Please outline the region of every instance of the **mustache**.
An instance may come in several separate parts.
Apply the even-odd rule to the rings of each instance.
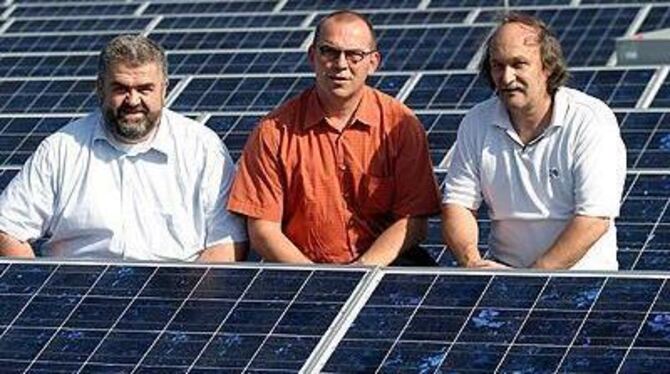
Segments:
[[[144,105],[143,104],[139,104],[134,106],[131,106],[126,104],[122,104],[117,110],[117,115],[129,114],[134,113],[141,113],[146,114],[149,112],[148,108]]]

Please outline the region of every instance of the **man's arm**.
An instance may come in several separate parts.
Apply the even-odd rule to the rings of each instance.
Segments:
[[[594,217],[575,215],[571,220],[549,249],[531,265],[532,268],[545,269],[566,269],[571,267],[581,259],[598,239],[602,237],[607,231],[610,225],[610,218],[604,217]]]
[[[442,232],[443,238],[448,247],[454,255],[460,265],[469,268],[507,268],[507,266],[491,260],[482,259],[478,249],[478,224],[474,212],[464,207],[454,204],[444,204],[442,210]]]
[[[233,243],[217,244],[204,249],[198,257],[196,261],[199,262],[226,262],[245,261],[248,251],[248,242],[235,242]]]
[[[31,247],[27,242],[23,242],[18,240],[10,235],[0,231],[0,256],[16,257],[27,258],[34,258],[35,256],[33,251]]]
[[[355,264],[386,266],[393,262],[398,256],[406,250],[414,246],[425,239],[427,230],[427,219],[423,217],[408,217],[400,219],[386,229],[375,241],[369,249],[354,262]]]
[[[248,217],[247,221],[247,225],[251,247],[257,251],[262,258],[274,262],[306,264],[313,262],[303,254],[286,236],[281,229],[281,224],[278,222]]]

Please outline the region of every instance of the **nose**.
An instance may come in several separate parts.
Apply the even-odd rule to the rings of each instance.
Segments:
[[[513,68],[509,66],[506,66],[502,69],[501,82],[503,86],[508,86],[512,84],[515,81],[516,77],[515,72]]]
[[[140,104],[141,99],[140,98],[139,92],[137,90],[131,89],[132,90],[128,90],[126,94],[125,101],[129,106],[134,107]]]
[[[340,51],[339,55],[338,56],[334,61],[336,67],[343,69],[347,68],[348,66],[348,60],[347,62],[345,51]]]

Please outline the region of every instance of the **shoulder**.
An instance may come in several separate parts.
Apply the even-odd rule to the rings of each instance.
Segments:
[[[73,120],[55,132],[44,139],[40,145],[41,149],[49,149],[55,151],[63,151],[70,148],[82,148],[89,147],[99,124],[100,118],[100,112],[96,111],[83,117]]]
[[[557,100],[564,100],[566,104],[566,121],[572,125],[587,124],[601,128],[610,128],[614,127],[618,128],[616,117],[610,107],[601,100],[585,93],[577,90],[565,87],[561,87],[557,93]]]
[[[300,124],[304,115],[307,110],[307,104],[313,89],[309,88],[297,95],[289,99],[261,118],[259,122],[259,126],[272,128],[280,126],[283,127],[294,127]]]
[[[477,132],[485,130],[493,124],[502,120],[499,113],[501,104],[496,95],[486,100],[477,104],[468,111],[463,118],[459,127],[459,132]]]

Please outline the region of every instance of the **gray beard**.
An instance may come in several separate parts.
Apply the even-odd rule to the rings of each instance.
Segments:
[[[107,112],[105,115],[105,123],[108,130],[109,131],[121,140],[126,140],[132,143],[133,142],[141,140],[150,134],[152,130],[156,127],[158,121],[153,124],[145,114],[141,121],[135,122],[131,122],[116,118],[115,114],[111,112]]]

